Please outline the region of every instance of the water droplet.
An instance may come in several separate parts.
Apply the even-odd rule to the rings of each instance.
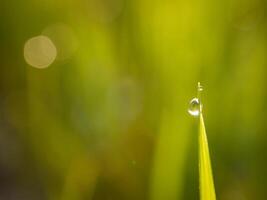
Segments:
[[[200,102],[198,98],[194,98],[190,101],[188,111],[190,115],[195,116],[199,116],[200,112]]]
[[[200,83],[199,81],[198,84],[197,88],[198,92],[204,91],[203,90],[203,88],[201,84]]]

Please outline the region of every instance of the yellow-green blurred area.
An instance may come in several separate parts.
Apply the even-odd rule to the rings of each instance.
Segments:
[[[0,200],[194,200],[199,199],[197,136],[197,119],[187,113],[188,103],[196,94],[197,81],[201,82],[204,88],[202,101],[204,105],[203,111],[209,143],[217,198],[221,200],[265,200],[267,195],[267,124],[266,118],[267,108],[267,2],[262,0],[169,0],[163,1],[153,0],[1,0],[0,5]]]

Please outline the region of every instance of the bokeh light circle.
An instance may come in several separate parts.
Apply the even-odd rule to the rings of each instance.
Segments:
[[[53,24],[47,27],[43,30],[42,35],[49,37],[53,42],[56,47],[57,51],[57,60],[64,60],[69,58],[74,55],[74,54],[78,48],[78,40],[72,28],[66,24],[60,23],[56,23],[58,24]]]
[[[57,56],[57,51],[56,47],[52,41],[46,36],[41,35],[31,38],[25,43],[24,48],[24,58],[27,63],[33,67],[41,69],[46,68],[52,64],[56,58]]]

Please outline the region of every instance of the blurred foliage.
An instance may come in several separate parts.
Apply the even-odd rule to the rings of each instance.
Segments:
[[[173,0],[162,1],[142,0],[1,0],[0,5],[0,186],[0,199],[80,200],[84,199],[103,200],[139,200],[146,199],[157,200],[198,199],[197,121],[187,114],[188,101],[195,93],[196,82],[200,81],[204,87],[203,101],[205,121],[209,139],[215,186],[218,199],[227,200],[266,199],[267,172],[266,151],[267,127],[265,121],[267,93],[266,70],[267,65],[266,2],[261,0],[226,1],[196,0],[183,1]],[[28,43],[37,36],[36,43]]]

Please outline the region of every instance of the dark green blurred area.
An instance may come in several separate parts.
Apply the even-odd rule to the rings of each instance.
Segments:
[[[231,1],[191,0],[187,1],[169,0],[165,1],[137,0],[1,0],[0,7],[0,200],[7,200],[92,200],[163,200],[198,199],[197,123],[196,119],[187,113],[188,103],[196,94],[196,85],[199,80],[204,87],[203,95],[204,115],[209,142],[216,192],[219,200],[266,200],[267,170],[267,127],[266,122],[267,78],[267,6],[266,1],[257,0]],[[39,39],[37,43],[28,43],[32,38]],[[40,68],[39,63],[50,63]]]

